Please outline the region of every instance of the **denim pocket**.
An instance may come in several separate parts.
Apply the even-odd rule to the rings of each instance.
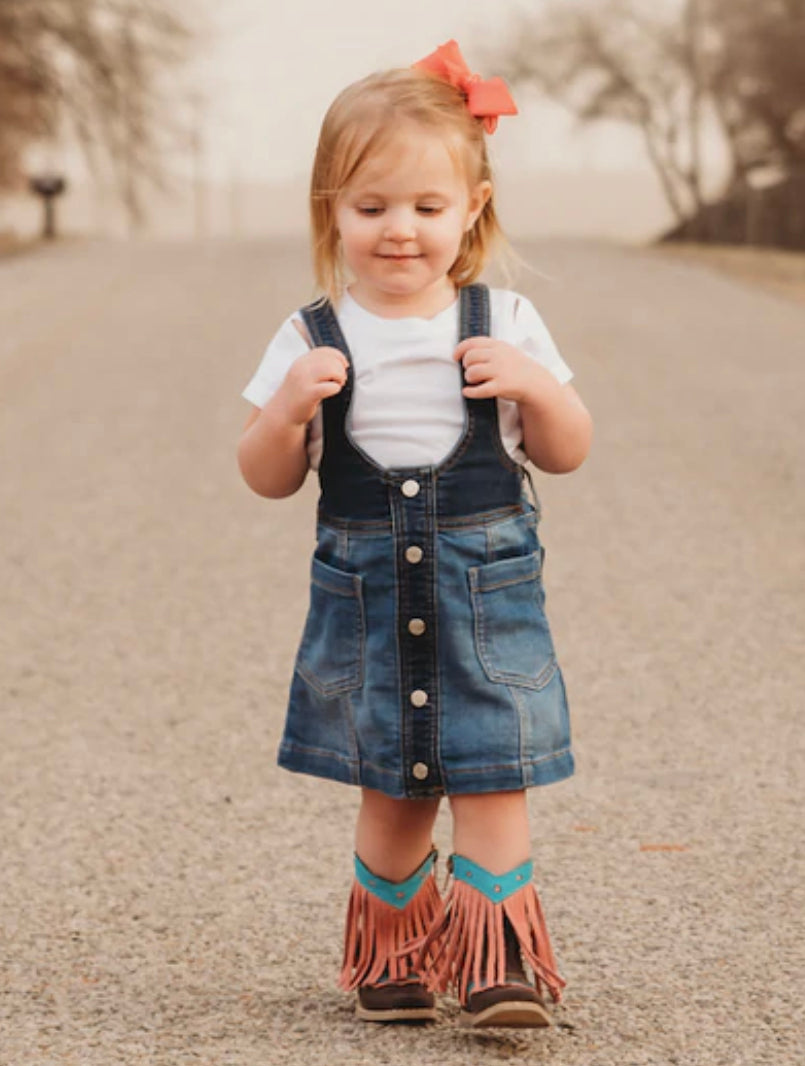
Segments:
[[[542,606],[544,595],[541,582],[541,552],[534,552],[529,555],[503,559],[469,568],[469,578],[474,618],[476,651],[487,677],[492,681],[536,689],[541,689],[549,682],[557,667],[554,649],[547,621]]]
[[[361,576],[334,568],[315,557],[312,559],[310,605],[296,663],[299,674],[324,697],[333,697],[359,687],[363,683],[364,661],[364,618]]]

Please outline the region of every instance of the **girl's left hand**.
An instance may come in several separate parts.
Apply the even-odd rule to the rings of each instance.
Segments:
[[[464,396],[474,399],[496,397],[530,405],[539,401],[540,393],[546,390],[550,393],[558,384],[549,371],[512,344],[488,337],[472,337],[461,342],[455,351],[454,358],[463,364],[466,384],[462,391]]]

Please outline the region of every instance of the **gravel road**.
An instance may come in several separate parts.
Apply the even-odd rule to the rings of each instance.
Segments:
[[[305,248],[292,243],[117,244],[69,242],[0,263],[0,1066],[272,1066],[550,1063],[565,1066],[794,1066],[805,1056],[805,878],[802,824],[805,664],[805,309],[684,262],[605,245],[551,242],[520,249],[535,267],[515,282],[540,306],[597,421],[594,453],[570,478],[540,478],[550,611],[571,697],[579,772],[571,781],[530,793],[538,880],[569,989],[551,1032],[469,1034],[456,1028],[454,1000],[443,1000],[439,1025],[420,1031],[360,1025],[334,983],[351,861],[354,790],[281,772],[273,763],[293,653],[305,607],[315,485],[282,502],[260,501],[239,481],[233,448],[248,407],[239,395],[275,326],[310,295]],[[442,855],[449,853],[449,818],[443,811],[436,829]]]

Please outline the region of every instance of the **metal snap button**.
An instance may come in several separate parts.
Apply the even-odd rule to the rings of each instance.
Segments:
[[[408,629],[411,634],[415,636],[422,635],[426,629],[426,623],[421,618],[412,618],[408,624]]]
[[[409,479],[402,483],[401,490],[404,496],[411,498],[415,497],[420,491],[420,484],[414,479]]]
[[[412,775],[418,780],[424,780],[428,777],[429,769],[427,765],[421,762],[416,762],[412,768]]]
[[[412,564],[417,564],[422,561],[424,553],[421,547],[413,545],[407,548],[405,552],[405,557],[408,562]]]
[[[428,702],[428,695],[424,690],[416,689],[410,695],[410,701],[413,706],[419,708],[423,707]]]

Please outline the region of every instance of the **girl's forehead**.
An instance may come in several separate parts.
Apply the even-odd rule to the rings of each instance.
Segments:
[[[447,138],[434,132],[424,132],[417,128],[410,130],[403,128],[400,132],[392,134],[378,145],[375,151],[371,152],[350,180],[349,186],[365,188],[380,184],[407,185],[411,183],[425,187],[433,186],[453,188],[457,185],[466,186],[466,176],[463,170],[460,155]]]

